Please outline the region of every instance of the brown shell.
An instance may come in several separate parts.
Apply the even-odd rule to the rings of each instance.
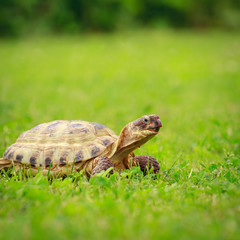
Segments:
[[[47,167],[57,165],[64,165],[68,162],[70,165],[74,162],[76,163],[94,158],[102,154],[107,148],[111,148],[112,144],[117,140],[117,137],[112,130],[101,124],[77,120],[73,121],[61,120],[54,121],[40,124],[33,128],[22,133],[14,144],[7,148],[3,156],[3,158],[13,161],[19,162],[23,164],[29,164],[33,166]]]

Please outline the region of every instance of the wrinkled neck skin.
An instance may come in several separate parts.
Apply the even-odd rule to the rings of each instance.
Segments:
[[[133,131],[133,127],[134,128],[132,123],[129,123],[128,125],[123,128],[118,139],[118,141],[116,141],[116,145],[114,146],[114,150],[112,156],[110,156],[110,158],[116,168],[124,169],[129,168],[128,157],[129,154],[136,149],[145,143],[153,137],[154,137],[154,134],[150,135],[147,135],[141,132]]]

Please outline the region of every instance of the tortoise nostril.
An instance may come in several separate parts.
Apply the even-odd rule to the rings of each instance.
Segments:
[[[156,119],[158,120],[156,121],[155,122],[156,127],[162,127],[162,124],[160,119]]]

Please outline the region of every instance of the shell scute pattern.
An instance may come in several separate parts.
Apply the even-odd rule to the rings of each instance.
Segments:
[[[30,163],[32,166],[36,166],[37,162],[36,159],[37,161],[36,157],[32,156],[30,158]]]
[[[23,158],[23,155],[19,154],[17,154],[16,157],[16,161],[21,162]]]
[[[53,164],[65,165],[68,161],[70,163],[72,162],[74,157],[73,153],[73,149],[69,147],[58,148],[58,154],[56,150],[55,152],[55,156],[53,158]]]
[[[96,131],[102,129],[107,128],[105,125],[97,123],[93,122],[95,123],[91,123],[89,124],[93,125]]]
[[[82,161],[84,158],[84,154],[82,150],[80,150],[76,153],[75,157],[75,161],[76,163]]]
[[[42,123],[31,129],[22,133],[14,144],[7,148],[3,156],[10,161],[20,162],[24,164],[28,164],[35,167],[46,167],[57,165],[63,166],[68,162],[69,164],[81,162],[101,155],[110,145],[116,141],[117,137],[114,132],[104,125],[96,123],[91,123],[78,120],[71,121],[63,120],[59,120],[46,123]]]
[[[7,158],[8,160],[12,160],[14,155],[14,152],[13,151],[9,153]]]
[[[52,129],[58,127],[56,126],[60,124],[60,121],[54,121],[56,122],[51,122],[53,123],[49,125],[45,128],[51,130]]]
[[[68,133],[71,134],[82,134],[83,135],[91,131],[87,128],[78,128],[74,127],[76,128],[71,129],[70,128]]]
[[[71,128],[82,127],[84,125],[80,123],[75,123],[69,126],[69,128]]]
[[[102,143],[105,144],[103,145],[107,147],[108,146],[112,143],[109,139],[105,138],[106,139],[102,139]]]
[[[7,158],[9,152],[11,148],[12,147],[8,147],[4,153],[3,156],[3,158]]]
[[[47,157],[45,160],[45,166],[48,167],[50,166],[52,162],[51,158]]]
[[[60,161],[59,165],[61,166],[66,165],[67,161],[66,162],[66,158],[62,157],[60,157],[59,161]]]
[[[52,147],[54,148],[46,148],[43,155],[42,164],[43,166],[47,167],[51,166],[49,165],[52,164],[54,157],[55,154],[56,156],[58,152],[58,148],[56,147]],[[56,157],[58,157],[57,155]]]
[[[95,146],[94,145],[91,149],[91,156],[94,157],[98,156],[100,152],[101,151],[99,147]]]

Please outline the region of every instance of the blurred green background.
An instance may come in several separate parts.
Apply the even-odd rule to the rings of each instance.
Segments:
[[[0,36],[16,36],[29,34],[50,33],[77,33],[89,31],[108,31],[137,28],[145,26],[158,27],[173,27],[180,28],[184,27],[197,28],[219,27],[231,29],[240,29],[240,2],[235,0],[201,0],[197,1],[191,0],[94,0],[90,1],[82,0],[9,0],[8,1],[0,0]]]

